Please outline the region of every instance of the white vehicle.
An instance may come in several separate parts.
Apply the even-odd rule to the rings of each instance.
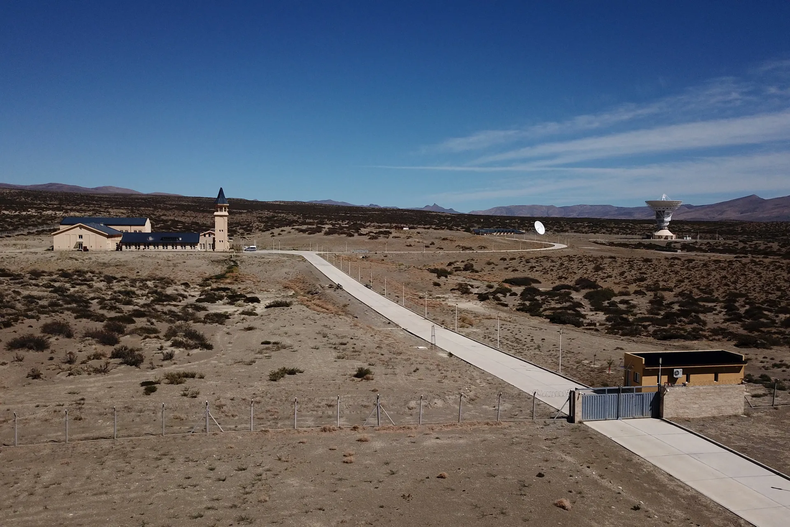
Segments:
[[[242,249],[246,252],[253,252],[257,251],[257,247],[254,245],[250,245],[252,246],[247,246]]]

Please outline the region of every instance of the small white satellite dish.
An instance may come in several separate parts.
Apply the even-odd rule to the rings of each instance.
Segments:
[[[545,234],[546,229],[545,228],[545,227],[541,221],[535,221],[534,226],[535,229],[537,233],[541,235]]]

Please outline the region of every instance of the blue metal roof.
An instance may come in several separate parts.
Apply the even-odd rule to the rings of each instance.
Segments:
[[[228,202],[224,194],[223,188],[220,188],[218,195],[215,201],[215,205],[228,205]]]
[[[60,224],[63,225],[75,225],[79,223],[88,224],[114,225],[121,226],[144,226],[148,219],[146,218],[122,218],[100,217],[64,217]]]
[[[124,232],[120,243],[157,245],[168,244],[175,244],[198,245],[200,236],[198,233],[176,232],[162,232],[140,233],[132,233]]]
[[[119,235],[123,234],[122,232],[111,228],[101,224],[95,223],[82,223],[86,226],[104,233],[110,235]]]

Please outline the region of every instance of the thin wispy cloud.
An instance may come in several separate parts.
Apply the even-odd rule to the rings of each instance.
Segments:
[[[536,123],[517,129],[480,131],[466,136],[450,138],[425,147],[421,151],[432,158],[432,163],[382,168],[477,174],[469,187],[434,195],[433,199],[454,203],[470,201],[545,197],[566,202],[574,196],[586,197],[587,202],[608,202],[614,194],[620,200],[667,192],[672,193],[703,194],[711,191],[749,194],[760,192],[790,194],[790,60],[765,61],[743,77],[719,77],[673,95],[642,104],[624,104],[599,113],[580,115],[564,121]],[[484,184],[480,184],[480,175],[490,173]]]

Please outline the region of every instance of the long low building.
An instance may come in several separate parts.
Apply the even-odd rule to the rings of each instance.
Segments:
[[[60,223],[59,230],[53,233],[53,250],[60,251],[167,250],[224,251],[230,250],[228,231],[228,212],[229,204],[221,187],[215,202],[215,228],[201,233],[177,232],[152,232],[152,225],[149,218],[115,217],[65,217]]]
[[[499,236],[506,235],[522,235],[526,232],[518,229],[508,228],[476,228],[472,230],[473,234],[478,235],[495,235]]]
[[[198,250],[200,242],[201,235],[197,233],[187,233],[150,232],[148,233],[124,233],[120,241],[120,250]]]

